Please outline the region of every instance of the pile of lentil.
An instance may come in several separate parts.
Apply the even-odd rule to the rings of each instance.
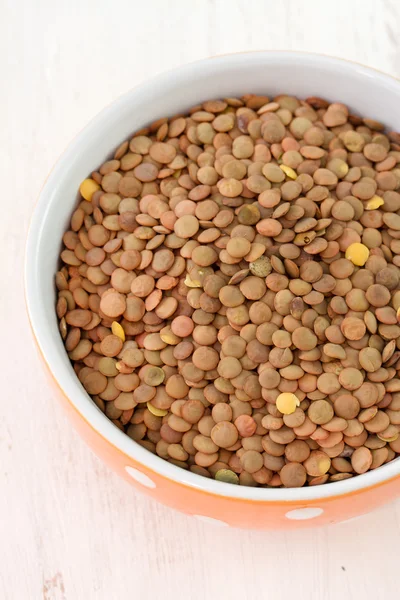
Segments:
[[[63,238],[62,266],[56,276],[58,316],[62,338],[78,378],[101,411],[138,444],[167,461],[200,475],[242,485],[268,487],[296,487],[336,482],[378,467],[400,455],[400,192],[400,133],[385,133],[381,123],[351,114],[345,105],[313,97],[303,101],[283,94],[275,98],[250,94],[243,97],[206,101],[185,114],[159,120],[121,144],[113,156],[79,186],[81,198]]]

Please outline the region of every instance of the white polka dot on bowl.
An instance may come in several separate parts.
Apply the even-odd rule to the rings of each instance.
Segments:
[[[289,511],[285,515],[287,519],[294,520],[307,520],[316,518],[323,514],[323,509],[319,508],[300,508],[302,509],[297,509]]]
[[[201,515],[193,515],[195,518],[203,522],[211,524],[218,526],[229,526],[228,523],[207,516]]]
[[[137,482],[142,485],[148,488],[156,488],[156,484],[152,481],[152,479],[140,471],[130,466],[126,466],[125,469],[128,474]]]

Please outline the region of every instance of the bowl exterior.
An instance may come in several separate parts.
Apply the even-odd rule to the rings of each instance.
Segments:
[[[382,118],[395,129],[400,130],[400,83],[361,66],[330,58],[305,54],[260,52],[222,57],[196,63],[158,77],[136,90],[131,91],[100,114],[77,138],[60,160],[46,183],[33,216],[27,247],[25,277],[28,312],[37,344],[58,395],[80,434],[100,458],[122,477],[152,497],[171,507],[203,520],[234,527],[261,529],[282,529],[316,526],[347,520],[367,512],[400,494],[400,478],[398,466],[393,467],[385,477],[375,477],[371,484],[360,486],[357,478],[351,479],[344,493],[314,494],[312,499],[301,501],[294,499],[293,490],[287,490],[287,500],[272,500],[266,489],[265,497],[252,498],[250,490],[246,498],[210,491],[209,479],[196,478],[197,483],[189,485],[178,477],[167,477],[163,467],[149,468],[146,456],[134,449],[143,450],[133,442],[126,452],[127,443],[116,442],[105,416],[98,414],[74,374],[60,339],[54,308],[55,300],[53,274],[56,270],[60,241],[76,200],[76,192],[82,179],[102,161],[106,159],[109,151],[136,130],[162,116],[180,112],[207,98],[232,96],[250,92],[274,94],[285,92],[303,97],[320,96],[347,103],[355,111],[376,119]]]

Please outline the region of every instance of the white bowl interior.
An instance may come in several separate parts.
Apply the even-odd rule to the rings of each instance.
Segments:
[[[55,302],[54,274],[57,269],[61,240],[77,200],[77,192],[80,182],[101,164],[121,142],[138,129],[163,116],[172,116],[206,99],[242,95],[246,93],[262,93],[271,96],[280,93],[294,94],[300,97],[317,96],[346,103],[355,113],[382,121],[394,130],[400,130],[400,82],[366,67],[337,59],[310,54],[283,52],[259,52],[223,56],[194,63],[156,77],[140,87],[127,93],[101,112],[74,140],[56,164],[42,191],[33,216],[27,243],[25,273],[27,303],[31,323],[42,353],[54,376],[67,396],[80,412],[102,435],[128,455],[167,477],[216,494],[266,501],[315,499],[344,493],[371,485],[399,474],[400,462],[396,460],[379,469],[351,479],[327,485],[294,490],[249,488],[216,482],[182,470],[149,453],[117,429],[94,404],[83,389],[75,375],[65,351],[60,337],[54,308]]]

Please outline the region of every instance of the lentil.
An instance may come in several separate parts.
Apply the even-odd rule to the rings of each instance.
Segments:
[[[210,100],[194,108],[189,115],[160,120],[125,143],[79,186],[80,199],[62,241],[61,268],[56,275],[57,300],[56,311],[66,350],[82,385],[100,409],[131,438],[159,456],[193,472],[225,483],[266,487],[320,485],[364,473],[400,456],[400,192],[398,134],[385,134],[380,123],[352,116],[344,105],[312,97],[301,103],[296,98],[247,95],[240,99]]]

